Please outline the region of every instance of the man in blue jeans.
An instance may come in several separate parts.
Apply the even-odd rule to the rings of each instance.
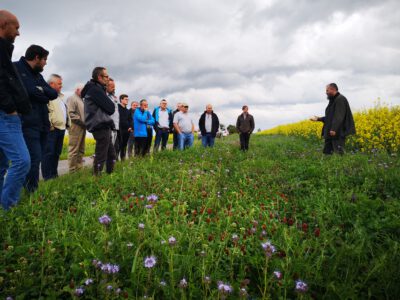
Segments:
[[[21,57],[19,61],[14,63],[16,67],[29,96],[32,107],[31,113],[22,115],[22,129],[26,145],[27,145],[31,159],[31,166],[25,181],[25,187],[28,192],[33,192],[38,188],[40,163],[45,150],[48,134],[50,130],[50,126],[48,106],[49,101],[56,99],[58,95],[57,91],[50,87],[41,74],[44,68],[47,63],[47,59],[49,52],[42,47],[37,45],[31,45],[26,51],[25,56]]]
[[[167,102],[164,98],[160,103],[160,106],[154,109],[153,114],[152,114],[155,121],[154,129],[156,133],[156,136],[154,146],[154,152],[158,151],[161,142],[161,150],[165,150],[169,137],[169,133],[172,132],[173,120],[173,114],[171,110],[167,106]]]
[[[205,147],[213,147],[214,145],[215,138],[219,129],[219,120],[217,115],[213,112],[213,108],[211,104],[206,105],[206,111],[202,114],[199,120],[199,128],[201,132],[202,141],[202,145]]]
[[[178,136],[178,140],[179,150],[183,150],[192,146],[194,139],[194,129],[195,129],[193,120],[192,116],[188,113],[189,106],[185,103],[182,104],[182,109],[180,112],[176,113],[173,120],[173,124],[176,132]]]
[[[0,198],[2,207],[6,210],[15,205],[19,200],[22,186],[30,167],[30,156],[22,134],[21,122],[19,114],[28,114],[31,110],[31,106],[28,95],[11,61],[15,38],[19,35],[19,23],[17,18],[9,12],[4,10],[0,10],[0,116]]]

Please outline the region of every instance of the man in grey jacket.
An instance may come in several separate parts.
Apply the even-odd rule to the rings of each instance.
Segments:
[[[326,88],[326,92],[329,103],[326,109],[324,118],[315,116],[310,119],[313,121],[319,121],[324,123],[322,131],[322,135],[325,140],[325,143],[323,153],[329,155],[335,153],[342,155],[344,154],[345,139],[348,135],[355,134],[355,126],[353,116],[347,99],[339,93],[338,86],[334,83],[329,83]]]
[[[240,142],[241,150],[243,151],[247,151],[249,147],[249,142],[251,133],[254,131],[255,127],[254,119],[253,116],[248,113],[248,106],[246,105],[245,104],[242,108],[243,113],[239,116],[237,120],[236,127],[239,133],[240,137]]]

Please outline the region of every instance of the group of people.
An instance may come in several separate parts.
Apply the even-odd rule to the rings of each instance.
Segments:
[[[85,84],[79,84],[75,87],[74,94],[66,99],[62,93],[63,79],[59,74],[52,74],[46,82],[41,74],[46,66],[49,51],[38,45],[31,45],[17,62],[11,62],[15,39],[19,34],[19,22],[16,16],[6,10],[0,10],[0,198],[2,207],[6,210],[18,203],[23,185],[27,192],[34,192],[38,187],[40,165],[45,180],[57,177],[58,162],[62,151],[64,137],[67,129],[69,138],[68,152],[69,170],[73,172],[82,168],[85,145],[86,130],[92,134],[96,142],[93,169],[94,175],[100,175],[105,165],[106,172],[111,173],[118,158],[124,161],[127,151],[130,158],[133,151],[136,156],[144,156],[150,152],[154,130],[155,136],[153,151],[166,149],[170,134],[173,133],[173,149],[182,150],[192,146],[194,139],[195,124],[199,125],[203,147],[213,147],[219,127],[219,119],[211,104],[207,105],[204,112],[196,123],[189,111],[189,104],[180,102],[174,111],[169,108],[165,99],[150,113],[147,100],[133,101],[128,110],[129,98],[127,94],[115,95],[115,83],[104,67],[93,68],[91,79]],[[354,123],[347,99],[339,93],[337,85],[331,84],[326,87],[329,103],[324,117],[313,117],[312,120],[324,122],[323,134],[325,141],[324,153],[330,154],[334,152],[343,153],[345,137],[355,132]],[[239,133],[241,150],[248,151],[250,136],[255,129],[254,118],[244,105],[235,125]]]

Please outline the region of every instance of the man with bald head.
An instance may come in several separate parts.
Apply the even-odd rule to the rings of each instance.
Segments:
[[[17,36],[19,36],[19,23],[17,18],[11,13],[4,10],[0,10],[0,109],[0,199],[2,207],[6,210],[15,205],[19,201],[21,189],[30,167],[30,156],[22,132],[20,115],[29,113],[32,110],[29,98],[17,71],[11,61],[12,53],[14,48],[13,44]]]
[[[204,147],[213,147],[216,135],[219,129],[219,120],[217,115],[213,112],[213,108],[211,104],[207,104],[205,112],[201,115],[199,122],[199,128],[201,132],[202,139],[202,143]]]

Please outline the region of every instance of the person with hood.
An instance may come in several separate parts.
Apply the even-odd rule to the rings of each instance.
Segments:
[[[249,106],[245,105],[242,108],[242,114],[238,116],[236,127],[239,133],[240,137],[240,146],[242,151],[248,151],[249,145],[250,136],[254,130],[255,129],[255,125],[253,116],[248,113],[248,107]]]
[[[115,111],[115,106],[112,100],[106,95],[106,89],[109,79],[106,68],[102,67],[95,67],[92,73],[92,79],[86,84],[81,93],[81,96],[84,100],[85,124],[87,129],[93,136],[96,142],[95,149],[95,155],[93,165],[93,174],[96,176],[100,175],[106,162],[106,172],[110,174],[113,170],[116,159],[115,149],[112,144],[111,131],[115,129],[114,120],[110,117]]]
[[[205,147],[213,147],[214,145],[216,135],[219,129],[219,120],[217,115],[213,112],[213,108],[211,104],[206,105],[206,111],[202,114],[199,120],[199,128],[201,133],[202,141],[202,145]]]
[[[26,177],[24,185],[28,192],[33,192],[38,188],[39,178],[39,172],[40,166],[45,150],[50,129],[49,111],[48,106],[49,102],[58,98],[58,92],[54,89],[46,82],[41,74],[47,62],[49,51],[38,45],[31,45],[26,51],[25,56],[21,57],[19,61],[14,63],[21,77],[29,96],[32,107],[31,113],[22,116],[22,129],[25,141],[29,151],[31,159],[31,167]]]
[[[329,102],[326,108],[324,117],[319,117],[315,116],[310,119],[313,121],[319,121],[324,123],[322,131],[322,135],[325,140],[325,143],[323,151],[324,154],[329,155],[336,153],[342,155],[344,154],[345,140],[348,135],[356,134],[355,125],[352,113],[348,101],[345,96],[339,93],[337,84],[331,83],[326,86],[326,92]]]
[[[156,133],[155,141],[154,146],[154,152],[158,151],[161,142],[161,150],[165,150],[169,138],[169,134],[172,130],[173,124],[173,115],[172,110],[167,107],[167,102],[164,98],[160,103],[160,106],[155,108],[153,112],[153,117],[155,121],[154,129]]]
[[[0,117],[0,198],[1,206],[6,210],[17,204],[20,198],[20,193],[26,176],[30,168],[30,157],[28,149],[24,139],[21,124],[21,119],[20,115],[25,115],[30,113],[32,108],[26,91],[19,75],[11,61],[14,45],[15,38],[19,35],[19,22],[16,16],[5,10],[0,10]]]
[[[152,127],[155,123],[154,118],[148,110],[148,105],[147,100],[143,99],[140,102],[140,107],[135,110],[133,120],[134,125],[135,143],[135,156],[139,155],[144,156],[149,153],[151,145],[151,140],[148,138],[153,135],[149,132],[152,132]]]

